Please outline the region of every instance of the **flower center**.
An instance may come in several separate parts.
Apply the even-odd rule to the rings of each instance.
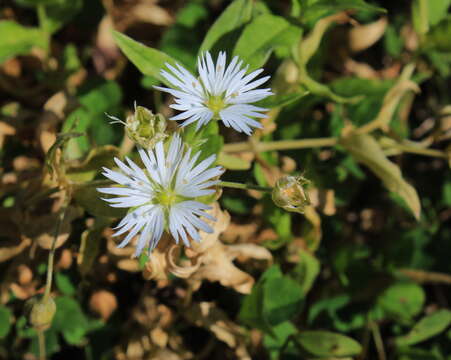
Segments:
[[[221,110],[225,108],[228,105],[224,102],[224,98],[221,96],[216,96],[210,96],[208,100],[206,101],[206,105],[212,112],[213,110],[214,115],[217,116]]]
[[[156,199],[156,203],[160,204],[166,207],[167,207],[175,203],[177,199],[177,195],[173,192],[170,190],[164,190],[157,195]]]

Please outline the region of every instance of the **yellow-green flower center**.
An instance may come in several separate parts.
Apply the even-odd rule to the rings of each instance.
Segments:
[[[177,201],[177,195],[173,192],[169,190],[167,190],[159,193],[156,198],[156,203],[160,204],[166,207],[167,207],[173,204]]]
[[[227,106],[228,105],[224,102],[224,98],[221,96],[210,96],[210,97],[206,102],[206,106],[213,112],[215,116],[218,116],[219,112]]]

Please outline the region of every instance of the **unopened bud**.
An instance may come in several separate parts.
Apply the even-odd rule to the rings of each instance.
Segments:
[[[303,213],[306,207],[311,203],[307,192],[305,186],[311,182],[302,176],[285,176],[277,181],[272,193],[273,202],[278,206],[288,211],[293,212]]]
[[[144,148],[151,149],[160,141],[164,140],[168,135],[165,133],[166,129],[166,120],[164,116],[160,114],[154,114],[148,109],[144,107],[135,105],[135,113],[127,117],[126,122],[124,122],[117,118],[110,116],[109,117],[113,119],[113,123],[119,122],[125,126],[125,132],[130,139]]]
[[[48,296],[49,297],[32,298],[26,305],[29,311],[29,324],[37,330],[45,330],[49,328],[56,312],[56,305],[52,297]]]

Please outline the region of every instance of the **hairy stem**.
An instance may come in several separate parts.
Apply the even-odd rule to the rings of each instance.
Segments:
[[[273,189],[270,187],[264,187],[256,185],[251,184],[247,184],[232,182],[220,181],[222,182],[219,182],[218,186],[231,188],[247,190],[256,190],[264,192],[272,192]]]
[[[290,140],[285,140],[260,143],[253,144],[249,142],[242,142],[229,144],[225,144],[223,148],[223,152],[230,153],[248,151],[263,152],[267,151],[284,150],[288,150],[305,148],[324,147],[328,147],[333,146],[337,144],[338,140],[337,138],[311,138],[313,139]]]

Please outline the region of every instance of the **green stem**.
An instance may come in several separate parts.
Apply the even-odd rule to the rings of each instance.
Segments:
[[[284,140],[253,144],[249,142],[244,142],[228,144],[224,144],[223,151],[225,152],[232,153],[236,152],[251,151],[260,152],[280,150],[289,150],[305,148],[324,147],[328,147],[333,146],[337,144],[338,140],[337,138],[311,138],[313,139],[289,140]]]
[[[46,358],[46,353],[45,340],[44,331],[42,330],[38,330],[37,332],[39,347],[39,359],[41,360],[45,360]]]
[[[256,185],[251,184],[247,184],[232,182],[220,181],[222,182],[219,182],[218,186],[231,188],[247,190],[256,190],[264,192],[272,192],[273,189],[270,187],[264,187]]]
[[[380,332],[379,327],[375,322],[371,321],[369,323],[373,336],[379,360],[386,360],[386,355],[382,338]]]
[[[66,212],[67,208],[67,204],[65,204],[61,210],[59,215],[58,222],[57,222],[54,236],[49,254],[48,260],[47,273],[45,289],[43,297],[44,304],[49,298],[52,285],[53,275],[54,256],[55,254],[57,239],[59,235],[61,228]]]
[[[414,147],[398,143],[390,147],[401,151],[406,153],[410,153],[427,156],[434,157],[443,158],[447,159],[449,157],[443,152],[438,150],[425,148]]]

